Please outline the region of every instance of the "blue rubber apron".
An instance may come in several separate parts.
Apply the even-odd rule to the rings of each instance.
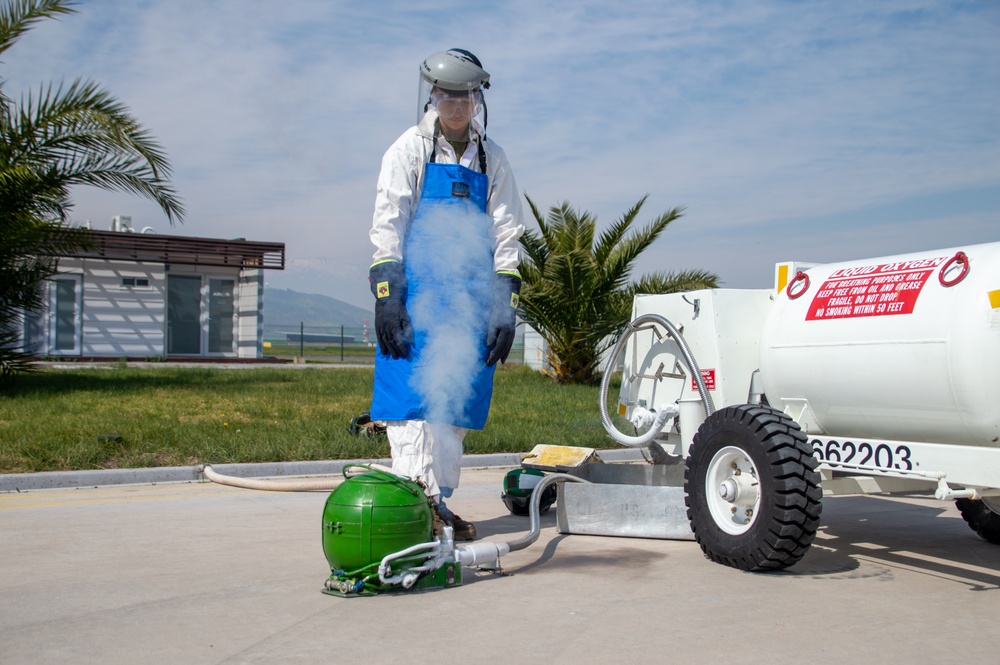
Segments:
[[[489,412],[495,366],[486,366],[486,338],[495,276],[489,232],[493,222],[485,212],[488,192],[488,176],[460,165],[427,163],[419,205],[410,224],[405,241],[404,265],[407,281],[406,307],[414,327],[414,342],[409,357],[395,359],[377,349],[371,415],[374,420],[422,420],[472,429],[483,429]],[[439,349],[453,339],[455,354],[450,358]],[[468,348],[464,355],[459,348]]]

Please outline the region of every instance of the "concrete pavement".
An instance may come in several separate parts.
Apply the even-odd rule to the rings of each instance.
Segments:
[[[557,534],[554,510],[544,516],[542,536],[534,546],[502,558],[504,575],[466,570],[463,586],[451,589],[344,599],[319,592],[329,572],[321,547],[321,519],[327,492],[281,493],[246,490],[193,481],[20,491],[0,494],[0,664],[88,663],[438,663],[443,661],[579,663],[621,662],[736,663],[996,663],[994,636],[1000,605],[1000,549],[976,537],[951,505],[928,498],[841,497],[825,499],[821,532],[806,558],[783,574],[748,574],[707,562],[695,543]],[[499,498],[503,468],[468,469],[451,504],[463,517],[477,521],[481,539],[512,540],[527,531],[528,519],[509,515]]]

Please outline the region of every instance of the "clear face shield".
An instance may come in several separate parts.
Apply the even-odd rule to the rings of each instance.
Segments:
[[[438,116],[442,129],[447,136],[458,138],[466,134],[470,124],[477,133],[484,134],[485,108],[481,88],[457,91],[447,90],[436,87],[421,76],[418,112],[418,122],[422,119],[426,111],[433,109]]]

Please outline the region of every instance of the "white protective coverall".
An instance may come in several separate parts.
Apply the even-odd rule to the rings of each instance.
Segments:
[[[459,164],[480,173],[480,164],[477,141],[481,135],[474,122],[470,128],[470,139],[463,155],[459,157],[437,128],[437,115],[432,107],[417,125],[404,132],[384,155],[378,180],[375,209],[370,237],[375,247],[373,263],[389,260],[402,261],[406,258],[405,240],[409,223],[416,211],[423,186],[424,168],[433,153],[436,163]],[[390,443],[393,473],[422,481],[427,487],[428,495],[435,499],[448,497],[458,487],[463,449],[462,442],[468,430],[457,426],[429,423],[423,420],[387,421],[387,435]],[[486,213],[493,221],[489,239],[493,244],[494,272],[517,271],[519,239],[523,232],[521,198],[505,153],[495,142],[484,137],[480,139],[485,153],[489,183]]]

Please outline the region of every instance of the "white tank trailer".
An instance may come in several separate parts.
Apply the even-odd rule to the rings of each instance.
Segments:
[[[773,290],[714,289],[677,294],[635,297],[632,322],[611,355],[624,363],[618,413],[649,428],[637,437],[622,436],[602,409],[602,419],[611,434],[627,445],[654,445],[685,459],[685,503],[694,536],[709,559],[748,571],[784,569],[802,558],[817,533],[823,495],[931,491],[939,500],[955,500],[966,522],[983,538],[1000,545],[1000,246],[999,242],[833,264],[778,264]]]

